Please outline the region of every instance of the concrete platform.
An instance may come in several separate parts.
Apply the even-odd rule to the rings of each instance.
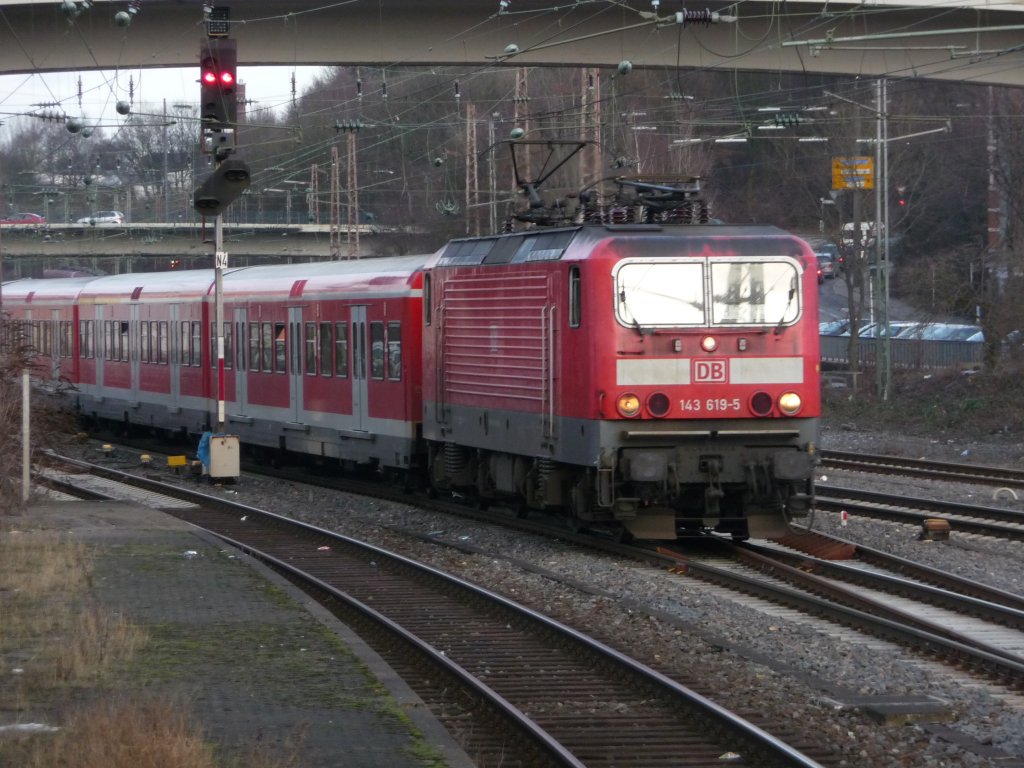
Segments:
[[[308,768],[397,768],[446,765],[452,768],[470,768],[474,765],[420,700],[389,667],[348,628],[276,574],[214,538],[166,514],[126,501],[49,501],[32,505],[24,517],[5,520],[13,528],[58,530],[89,544],[95,554],[94,598],[148,632],[149,640],[133,659],[125,677],[151,696],[155,688],[190,704],[196,720],[204,725],[207,739],[227,758],[250,753],[255,744],[271,753],[299,757],[298,764]]]

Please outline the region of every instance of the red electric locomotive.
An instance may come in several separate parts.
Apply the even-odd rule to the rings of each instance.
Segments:
[[[549,207],[537,200],[523,218],[532,223],[558,223],[570,218],[597,222],[452,241],[427,264],[424,279],[424,437],[428,441],[431,482],[436,486],[471,490],[482,500],[512,496],[532,508],[560,509],[582,524],[614,523],[643,538],[675,538],[679,530],[715,529],[739,537],[781,535],[789,517],[807,514],[811,502],[820,399],[815,258],[807,243],[776,228],[712,225],[696,195],[696,180],[678,184],[621,179],[611,203],[582,200],[583,211],[572,211],[568,200]]]

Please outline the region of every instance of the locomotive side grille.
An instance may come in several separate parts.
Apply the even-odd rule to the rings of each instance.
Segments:
[[[445,328],[442,351],[443,385],[450,402],[467,402],[486,397],[489,403],[498,398],[541,404],[546,403],[551,361],[549,332],[549,280],[544,274],[517,274],[505,272],[495,276],[457,278],[444,283]]]

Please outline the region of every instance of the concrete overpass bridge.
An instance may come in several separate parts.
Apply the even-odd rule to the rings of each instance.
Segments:
[[[0,267],[5,280],[53,275],[55,270],[69,276],[77,271],[109,274],[212,267],[213,226],[190,222],[178,223],[150,223],[85,225],[73,224],[49,224],[45,226],[7,225],[0,226]],[[373,257],[396,252],[413,232],[408,228],[377,225],[358,225],[358,237],[343,228],[332,233],[330,224],[266,224],[229,222],[224,224],[224,243],[234,266],[273,263],[302,263],[336,259]],[[438,242],[424,244],[419,247],[425,249],[442,245]]]
[[[718,68],[855,75],[866,77],[913,77],[1016,86],[1024,85],[1024,4],[996,0],[904,1],[868,0],[856,3],[819,0],[696,2],[683,14],[677,2],[584,0],[549,2],[542,0],[362,0],[319,4],[303,0],[212,0],[230,9],[230,35],[237,39],[240,65],[382,65],[613,66],[626,59],[636,67]],[[206,33],[202,0],[0,0],[0,73],[11,73],[195,65],[200,41]],[[131,18],[127,27],[114,22],[118,11]]]

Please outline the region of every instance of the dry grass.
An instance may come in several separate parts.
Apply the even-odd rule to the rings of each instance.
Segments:
[[[296,768],[303,738],[300,733],[283,756],[272,756],[256,749],[238,759],[219,762],[200,729],[193,726],[188,705],[129,695],[110,696],[115,676],[147,641],[146,632],[97,605],[91,596],[94,553],[80,542],[46,531],[12,530],[0,528],[0,695],[0,725],[40,721],[60,728],[57,732],[0,737],[0,766],[35,768]],[[94,703],[71,704],[71,699]]]
[[[25,768],[214,768],[217,764],[212,750],[190,725],[187,709],[182,705],[163,702],[126,699],[94,704],[74,714],[64,728],[56,734],[35,737],[11,748],[17,764]]]
[[[18,696],[31,701],[44,697],[65,685],[75,686],[100,680],[117,664],[130,658],[146,635],[140,629],[92,603],[88,593],[91,582],[92,555],[82,543],[43,533],[7,531],[0,536],[0,557],[5,565],[0,574],[0,616],[0,653],[18,657]],[[0,686],[0,704],[11,706],[5,687]]]
[[[62,709],[71,690],[95,685],[101,693],[115,669],[126,662],[147,638],[143,631],[92,602],[90,594],[94,556],[84,544],[43,531],[0,531],[0,653],[4,670],[19,670],[0,678],[0,711],[8,713],[2,721],[38,719],[38,713]],[[155,766],[183,766],[201,768],[214,765],[211,749],[189,729],[186,708],[168,703],[125,700],[95,704],[73,712],[55,735],[33,735],[0,742],[0,764],[33,767],[119,768]]]

